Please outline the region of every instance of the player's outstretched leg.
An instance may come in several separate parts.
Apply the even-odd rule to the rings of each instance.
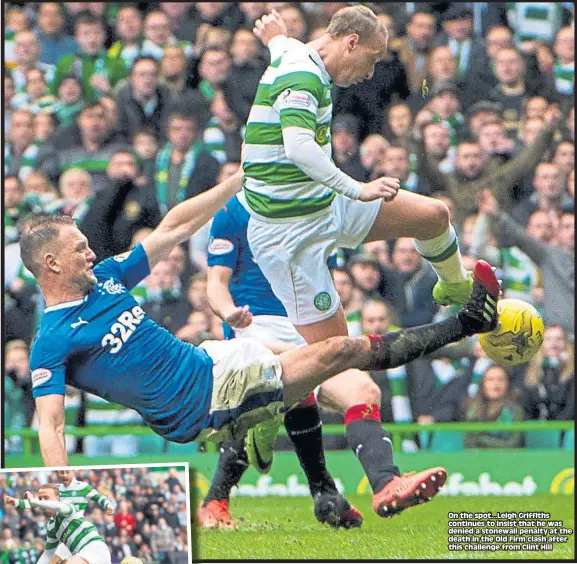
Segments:
[[[483,261],[478,261],[474,271],[472,293],[467,305],[455,316],[441,322],[384,335],[372,335],[368,338],[352,339],[344,337],[336,337],[306,348],[285,353],[280,356],[283,367],[284,392],[287,403],[295,403],[302,391],[301,385],[308,386],[320,384],[333,373],[344,368],[385,369],[401,365],[471,335],[492,330],[497,325],[497,302],[499,295],[499,283],[491,267]],[[392,463],[392,452],[390,441],[382,429],[378,416],[378,405],[372,400],[362,399],[359,404],[350,406],[345,413],[349,442],[362,463],[374,493],[374,509],[381,516],[392,516],[407,508],[431,499],[445,482],[446,472],[441,468],[434,468],[415,474],[398,475],[398,471]],[[355,382],[362,386],[361,376],[357,375]]]
[[[197,511],[197,522],[201,528],[234,528],[234,523],[230,513],[229,505],[230,493],[233,487],[238,484],[248,465],[248,461],[244,446],[244,439],[240,440],[222,443],[217,468],[209,492]]]

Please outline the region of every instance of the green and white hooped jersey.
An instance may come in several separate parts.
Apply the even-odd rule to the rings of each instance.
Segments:
[[[243,162],[243,170],[245,174],[244,194],[249,210],[259,216],[273,220],[305,216],[323,210],[330,205],[336,194],[333,190],[313,180],[287,158],[283,144],[282,129],[289,127],[299,127],[314,131],[316,141],[326,154],[331,158],[331,144],[330,133],[332,117],[331,80],[318,53],[297,40],[289,39],[282,55],[272,62],[261,78],[247,122]]]
[[[83,516],[87,508],[89,500],[97,503],[106,510],[111,505],[110,501],[96,490],[90,484],[73,479],[69,486],[59,483],[58,488],[60,492],[61,501],[72,504],[75,509],[75,514],[80,514]]]
[[[54,549],[61,543],[65,545],[72,554],[76,554],[82,550],[88,544],[95,541],[104,541],[93,524],[87,521],[77,513],[73,512],[72,514],[68,515],[59,514],[49,520],[47,524],[47,537],[45,550],[50,550]],[[66,504],[71,506],[74,510],[73,504]]]

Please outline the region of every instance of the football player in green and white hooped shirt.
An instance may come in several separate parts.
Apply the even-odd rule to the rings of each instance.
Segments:
[[[60,470],[57,472],[61,483],[57,484],[61,500],[73,505],[75,512],[78,516],[83,517],[88,505],[88,501],[94,501],[111,516],[114,512],[114,507],[110,500],[101,494],[88,483],[77,480],[75,476],[75,471],[71,470]],[[63,558],[70,556],[68,552],[62,545],[58,548],[57,555]],[[21,500],[22,508],[30,508],[31,504],[27,501]]]
[[[111,564],[111,557],[109,549],[93,524],[84,519],[83,515],[78,512],[74,504],[63,500],[58,486],[51,484],[40,485],[37,497],[33,497],[29,491],[24,493],[25,500],[5,496],[4,502],[21,509],[38,507],[51,517],[47,524],[47,537],[44,551],[37,564],[50,564],[60,543],[66,547],[70,555],[67,559],[67,564]]]
[[[382,177],[367,183],[358,182],[337,168],[331,159],[332,84],[345,88],[372,78],[377,64],[387,53],[388,32],[371,9],[361,5],[344,7],[335,13],[323,35],[306,44],[286,36],[286,29],[279,15],[273,12],[256,21],[254,32],[271,51],[271,63],[260,80],[247,123],[242,159],[244,178],[243,194],[237,197],[250,214],[247,237],[254,258],[287,312],[289,319],[309,344],[331,337],[348,335],[346,321],[326,260],[335,247],[356,248],[363,243],[414,236],[416,249],[434,267],[439,279],[433,290],[434,299],[441,304],[466,304],[472,289],[472,276],[463,267],[456,233],[449,220],[449,211],[444,203],[400,188],[399,179]],[[349,445],[365,469],[375,496],[374,507],[382,506],[382,500],[396,491],[398,480],[393,471],[385,477],[370,476],[375,462],[392,469],[393,451],[380,422],[380,391],[368,374],[356,371],[355,375],[339,375],[324,385],[319,397],[321,402],[329,398],[332,406],[344,412]],[[362,378],[366,385],[364,393],[358,394],[351,389]],[[255,448],[262,454],[267,445],[258,444]]]

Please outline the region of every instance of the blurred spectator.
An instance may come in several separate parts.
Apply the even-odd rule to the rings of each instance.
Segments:
[[[120,534],[125,533],[126,535],[131,537],[134,531],[135,525],[135,518],[133,514],[129,512],[128,503],[125,501],[120,501],[114,520],[116,526]]]
[[[167,137],[169,142],[159,151],[156,162],[154,177],[156,181],[157,193],[157,202],[163,215],[177,203],[201,193],[215,185],[219,169],[219,164],[212,156],[203,153],[197,142],[200,136],[198,120],[195,116],[177,112],[173,112],[168,118]]]
[[[505,368],[500,365],[493,365],[488,368],[482,376],[478,391],[474,398],[470,399],[464,407],[466,421],[487,421],[510,422],[523,420],[523,411],[517,400],[517,391],[511,387],[510,378]],[[471,432],[465,434],[465,448],[517,448],[522,446],[522,432]]]
[[[407,70],[407,75],[411,92],[420,94],[423,81],[426,77],[427,73],[429,52],[434,40],[436,29],[436,21],[435,14],[427,11],[421,11],[417,9],[411,15],[406,27],[407,35],[398,41],[397,46],[400,60],[404,65]]]
[[[477,193],[486,188],[490,188],[505,210],[511,210],[513,199],[513,188],[527,169],[537,163],[549,146],[561,117],[559,110],[554,108],[547,111],[544,125],[533,146],[526,148],[520,155],[504,164],[499,164],[491,160],[487,161],[483,151],[478,143],[467,140],[462,141],[457,147],[454,173],[447,176],[442,174],[429,163],[427,159],[423,160],[424,169],[422,173],[429,182],[435,186],[442,187],[452,196],[455,203],[455,221],[460,227],[466,216],[475,212],[477,207],[475,200]]]
[[[430,323],[438,307],[432,298],[432,289],[437,280],[436,275],[428,263],[423,260],[416,249],[413,238],[398,238],[395,242],[394,249],[391,256],[393,269],[387,270],[385,274],[386,286],[385,296],[390,302],[398,313],[401,327],[408,327]]]
[[[559,167],[563,177],[563,180],[566,181],[569,174],[574,168],[575,157],[574,150],[574,143],[570,141],[562,141],[555,146],[552,162]]]
[[[180,45],[184,50],[188,58],[193,55],[193,47],[190,42],[178,40],[172,34],[169,18],[165,12],[161,10],[153,10],[148,13],[144,21],[144,41],[142,45],[142,55],[150,56],[159,61],[162,59],[165,48],[169,45]]]
[[[109,49],[107,55],[113,59],[122,59],[126,67],[130,72],[133,63],[142,53],[142,46],[143,40],[142,36],[143,26],[142,14],[136,6],[127,5],[120,7],[116,15],[115,36],[117,39]]]
[[[148,316],[154,321],[174,334],[185,325],[190,310],[183,295],[179,279],[168,261],[164,260],[157,263],[147,278],[133,289],[133,294]]]
[[[37,25],[37,29],[35,30],[40,42],[40,50],[39,59],[41,63],[46,64],[55,65],[64,57],[76,54],[79,48],[77,41],[73,38],[65,33],[64,28],[65,21],[63,11],[63,7],[60,3],[54,2],[43,2],[38,4]]]
[[[54,84],[58,85],[64,76],[73,75],[80,79],[87,99],[97,99],[104,95],[109,93],[116,84],[127,76],[127,69],[124,61],[111,58],[103,51],[105,38],[104,26],[100,18],[87,13],[79,15],[75,22],[75,38],[80,48],[78,54],[64,56],[59,58],[55,75]],[[57,94],[55,86],[53,86],[52,93]]]
[[[362,296],[354,284],[353,278],[348,270],[334,267],[331,271],[333,280],[343,308],[347,325],[349,336],[353,337],[362,335],[361,322]]]
[[[550,100],[552,92],[546,89],[529,91],[530,84],[526,78],[526,65],[519,51],[513,47],[498,50],[495,56],[495,72],[498,83],[489,95],[490,99],[502,105],[506,131],[511,136],[515,136],[518,132],[523,114],[523,109],[527,100],[532,96],[541,95]]]
[[[158,524],[151,534],[151,545],[152,549],[158,556],[161,561],[167,556],[165,555],[173,550],[175,541],[175,537],[173,529],[169,527],[165,519],[160,517]]]
[[[35,116],[41,112],[54,113],[58,108],[57,99],[48,90],[44,72],[39,69],[30,69],[25,72],[26,80],[25,92],[16,95],[12,101],[13,108],[23,108],[27,109]],[[35,136],[36,141],[40,140]]]
[[[380,289],[383,283],[383,277],[381,269],[377,260],[373,255],[362,253],[353,256],[349,264],[349,268],[354,280],[355,285],[358,287],[362,294],[362,298],[366,300],[372,298],[379,299],[380,295]]]
[[[574,348],[568,340],[565,330],[560,325],[550,325],[545,330],[543,346],[535,358],[530,362],[525,375],[522,398],[522,402],[527,418],[545,420],[573,420],[575,415],[574,365]]]
[[[457,66],[456,79],[466,79],[473,69],[483,68],[485,61],[485,49],[483,43],[478,39],[473,36],[473,14],[471,10],[463,5],[454,3],[442,16],[441,19],[443,32],[438,37],[436,41],[436,45],[448,45],[457,60]]]
[[[385,149],[383,158],[379,164],[373,169],[373,177],[387,176],[400,179],[402,189],[421,194],[430,194],[430,189],[429,185],[422,181],[413,170],[411,172],[411,167],[409,151],[405,147],[398,145],[391,145]]]
[[[514,207],[511,214],[514,219],[523,225],[527,225],[530,215],[537,210],[545,211],[553,215],[558,214],[563,206],[571,201],[568,195],[564,193],[564,183],[560,168],[555,164],[546,162],[542,162],[537,165],[533,182],[534,192],[527,198]]]
[[[33,114],[29,111],[25,109],[20,109],[12,111],[11,120],[11,125],[5,147],[4,159],[5,167],[4,174],[8,176],[18,176],[22,182],[34,170],[39,168],[44,170],[47,165],[47,161],[50,154],[50,149],[44,145],[37,144],[34,139]]]
[[[26,77],[26,72],[33,69],[41,70],[44,75],[46,83],[50,84],[53,80],[56,69],[55,65],[40,62],[40,56],[42,52],[41,44],[38,35],[31,30],[24,30],[17,33],[15,37],[15,44],[16,66],[11,71],[17,94],[24,93],[27,80]]]
[[[164,84],[159,82],[159,63],[151,56],[140,56],[135,59],[130,71],[129,82],[119,89],[116,96],[118,108],[118,131],[123,134],[126,140],[131,140],[137,131],[144,128],[152,130],[162,143],[166,141],[166,129],[169,115],[174,111],[176,104],[171,90]]]
[[[374,134],[367,136],[360,146],[359,153],[361,163],[368,175],[371,176],[376,165],[381,161],[384,156],[386,148],[389,146],[389,142],[381,135]]]
[[[350,176],[360,181],[368,180],[367,173],[360,160],[359,147],[359,126],[358,121],[353,115],[341,114],[334,120],[331,133],[332,151],[333,158],[338,167]]]
[[[495,231],[499,236],[499,246],[505,247],[515,245],[528,255],[535,264],[541,269],[543,280],[544,302],[544,317],[545,323],[557,323],[570,333],[574,333],[574,308],[566,306],[574,302],[575,283],[574,276],[574,215],[573,211],[562,213],[555,239],[549,244],[539,241],[530,235],[512,218],[507,213],[500,211],[497,201],[487,190],[480,197],[480,210],[485,214],[493,218]]]
[[[52,136],[58,126],[58,120],[54,113],[49,113],[45,111],[40,112],[35,114],[33,120],[33,124],[35,141],[41,144],[47,142]]]
[[[108,122],[104,105],[101,101],[87,103],[81,110],[76,121],[77,127],[72,130],[68,141],[74,142],[74,137],[78,139],[78,144],[67,143],[65,147],[58,150],[54,150],[46,160],[44,167],[53,182],[57,182],[59,177],[65,170],[75,167],[81,168],[90,174],[92,178],[94,193],[98,194],[106,185],[106,169],[111,156],[120,149],[127,148],[127,144],[123,142],[114,135]]]
[[[5,345],[4,381],[6,400],[5,424],[9,427],[20,428],[24,428],[30,425],[34,409],[33,401],[31,401],[31,383],[29,365],[29,355],[28,348],[23,340],[11,340]]]
[[[69,76],[63,78],[57,86],[58,104],[55,112],[58,118],[59,126],[64,127],[74,125],[76,119],[84,105],[82,85],[81,81],[76,76]]]
[[[413,120],[411,110],[407,104],[403,103],[391,104],[387,111],[387,118],[384,129],[384,134],[390,144],[398,143],[404,145],[410,135],[412,122]]]

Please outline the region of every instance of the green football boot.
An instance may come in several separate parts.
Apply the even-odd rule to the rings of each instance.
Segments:
[[[466,280],[452,283],[442,280],[438,280],[432,291],[434,300],[440,305],[446,306],[449,305],[464,305],[468,302],[471,295],[473,284],[473,280],[472,273],[468,271]]]
[[[270,420],[261,423],[249,430],[246,436],[245,443],[245,447],[249,462],[260,474],[268,474],[272,465],[274,450],[279,429],[283,421],[283,414]]]

